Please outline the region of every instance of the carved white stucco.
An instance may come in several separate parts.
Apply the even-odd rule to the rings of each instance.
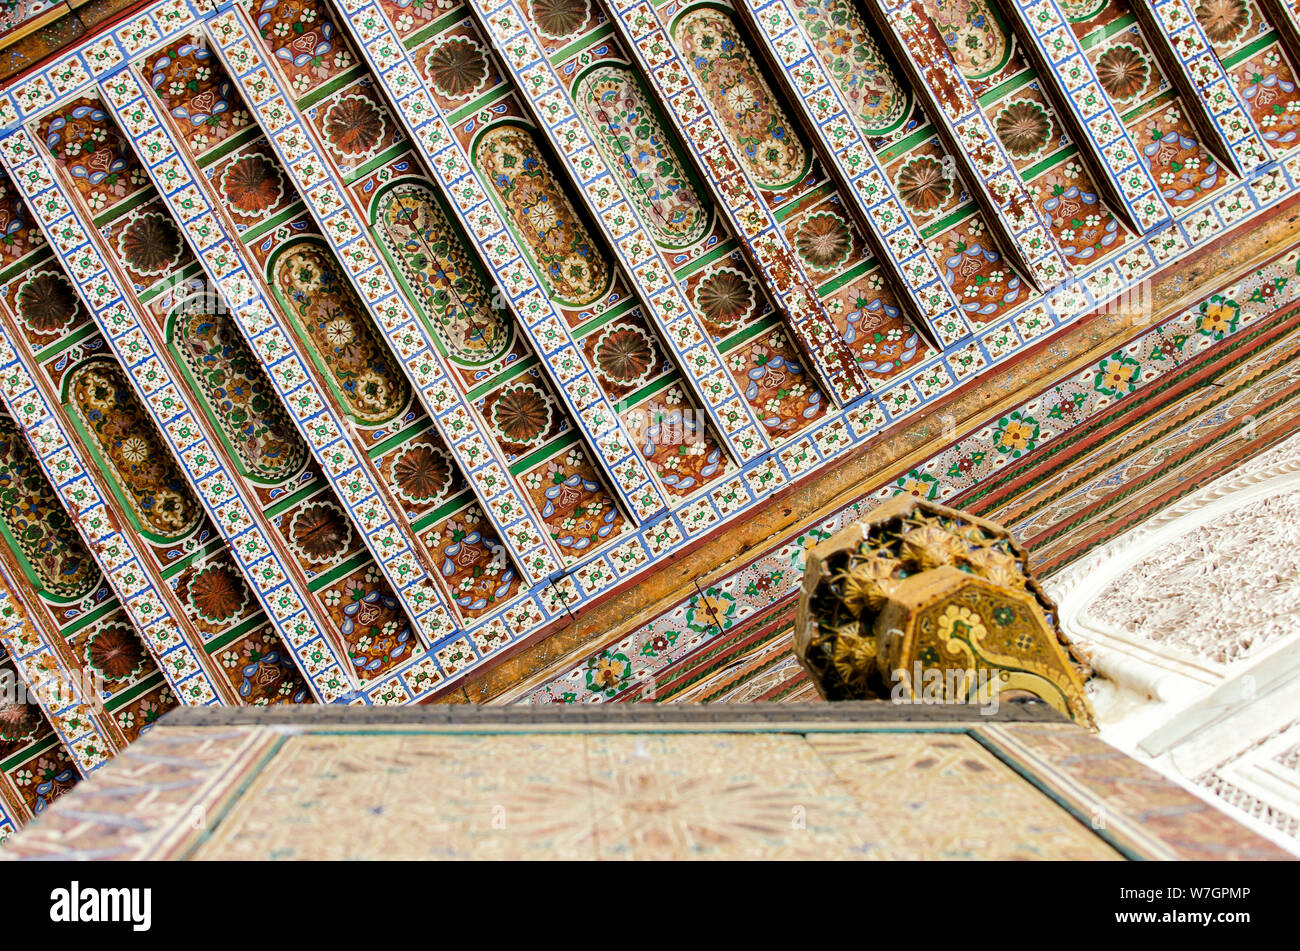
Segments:
[[[1232,811],[1240,810],[1256,828],[1300,854],[1300,435],[1254,459],[1052,577],[1045,586],[1059,604],[1063,631],[1086,652],[1100,676],[1090,685],[1102,737]]]

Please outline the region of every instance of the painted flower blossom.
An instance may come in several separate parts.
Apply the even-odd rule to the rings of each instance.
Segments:
[[[434,501],[447,491],[451,484],[452,474],[446,455],[428,444],[415,444],[402,451],[397,457],[393,465],[393,476],[401,493],[414,502],[422,503]]]
[[[147,659],[143,646],[133,631],[124,625],[112,623],[92,633],[85,642],[84,653],[87,663],[110,681],[121,681],[129,679],[144,669]]]
[[[649,336],[641,329],[632,325],[621,323],[609,327],[602,333],[595,346],[596,359],[602,373],[617,383],[631,385],[644,382],[659,362],[655,348]]]
[[[290,536],[295,546],[311,564],[325,564],[346,550],[352,539],[351,525],[337,506],[326,501],[306,505],[293,517],[290,528]]]
[[[19,317],[32,330],[42,333],[53,333],[68,328],[79,314],[79,303],[71,284],[62,274],[51,271],[39,271],[21,284],[16,296],[16,304]]]
[[[528,9],[532,20],[541,34],[552,39],[573,39],[591,19],[591,10],[589,0],[529,0]]]
[[[1010,103],[1000,111],[995,120],[995,126],[999,137],[1006,148],[1017,158],[1029,157],[1038,154],[1047,144],[1052,132],[1052,124],[1044,108],[1038,103],[1031,100],[1021,99]]]
[[[1096,72],[1103,89],[1113,98],[1123,102],[1130,100],[1145,88],[1150,74],[1150,67],[1145,57],[1135,48],[1126,44],[1118,44],[1108,49],[1099,56],[1096,63]]]
[[[1244,0],[1203,0],[1194,8],[1195,16],[1212,42],[1225,43],[1240,38],[1249,23],[1250,16]]]
[[[253,153],[239,158],[223,171],[220,178],[220,189],[233,210],[249,216],[259,215],[273,208],[282,200],[284,193],[283,175],[278,166],[267,157],[259,153]]]
[[[387,130],[387,122],[379,106],[367,97],[354,94],[344,96],[332,104],[325,113],[324,130],[326,138],[332,147],[344,157],[350,158],[368,155],[382,142]]]
[[[896,188],[905,205],[915,213],[926,214],[933,212],[949,200],[953,194],[953,183],[939,161],[927,154],[912,159],[899,170],[896,179]]]
[[[552,417],[552,408],[548,399],[542,391],[529,382],[505,388],[492,407],[492,420],[499,432],[510,441],[532,446],[542,440],[550,428]]]
[[[489,67],[486,55],[478,43],[468,37],[454,36],[439,42],[425,58],[426,69],[434,89],[448,99],[457,100],[466,99],[483,87],[489,73]]]
[[[732,268],[722,267],[702,279],[695,289],[695,299],[705,318],[725,330],[733,329],[752,309],[754,302],[754,290],[748,278]]]
[[[246,584],[227,565],[214,565],[198,572],[190,582],[189,597],[192,604],[206,619],[216,622],[226,621],[236,616],[248,602],[249,594]]]
[[[808,217],[800,226],[796,234],[795,245],[801,257],[816,268],[824,270],[830,269],[847,261],[852,248],[852,236],[847,222],[838,215],[831,212],[819,212]]]

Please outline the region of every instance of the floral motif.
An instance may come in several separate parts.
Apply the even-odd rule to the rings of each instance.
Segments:
[[[336,43],[334,24],[318,0],[263,0],[257,10],[256,27],[266,47],[296,93],[303,94],[351,66],[353,58],[346,46]]]
[[[547,293],[561,303],[581,308],[602,298],[611,284],[614,272],[602,253],[596,249],[589,231],[545,161],[531,132],[516,125],[497,125],[481,138],[474,155],[496,198],[515,228]]]
[[[326,590],[326,601],[335,603],[332,611],[348,649],[349,657],[358,672],[372,677],[380,675],[409,655],[414,645],[410,622],[401,609],[389,586],[379,576],[378,569],[373,566]]]
[[[897,481],[894,486],[894,495],[908,495],[927,500],[934,500],[938,498],[940,487],[939,481],[935,476],[918,469],[914,469]]]
[[[290,420],[264,369],[229,316],[209,313],[184,303],[173,316],[168,331],[168,344],[197,386],[210,419],[232,449],[244,473],[255,478],[279,483],[300,471],[307,461],[307,447]]]
[[[146,277],[155,277],[174,272],[187,252],[175,221],[167,215],[157,211],[137,211],[130,216],[117,238],[117,249],[120,258],[125,265],[137,274]]]
[[[1195,16],[1211,41],[1215,43],[1226,43],[1241,38],[1249,23],[1250,15],[1244,0],[1201,0],[1194,9]]]
[[[904,318],[899,308],[886,302],[872,285],[880,280],[878,275],[872,275],[826,300],[826,307],[846,344],[858,355],[859,368],[876,378],[887,379],[914,362],[926,352],[917,333]]]
[[[18,548],[17,553],[45,593],[60,600],[73,600],[89,594],[101,583],[101,576],[24,437],[10,418],[0,415],[0,517]]]
[[[960,299],[963,310],[983,322],[1003,312],[1027,295],[1027,291],[1019,277],[1009,269],[998,252],[984,247],[979,240],[983,233],[983,224],[977,217],[949,231],[945,237],[947,254],[943,257],[944,279]]]
[[[123,496],[128,510],[141,529],[168,540],[184,537],[198,524],[203,512],[183,477],[170,450],[165,445],[115,360],[97,357],[78,366],[68,375],[67,398],[72,410]]]
[[[585,75],[577,86],[575,98],[597,146],[611,168],[621,173],[640,219],[656,242],[671,249],[694,245],[708,233],[711,215],[703,204],[642,85],[627,66],[602,64]]]
[[[725,459],[712,431],[702,420],[702,412],[686,412],[680,407],[660,404],[654,399],[626,413],[625,422],[641,453],[666,489],[676,496],[686,495],[724,473]]]
[[[189,584],[188,596],[190,603],[202,618],[214,623],[225,622],[240,616],[248,606],[251,600],[249,589],[244,581],[228,564],[215,564],[204,568],[195,573]]]
[[[1006,104],[998,113],[994,122],[999,138],[1012,155],[1021,159],[1033,157],[1041,153],[1050,140],[1052,132],[1052,121],[1041,104],[1029,99],[1019,99]]]
[[[798,361],[794,351],[782,332],[773,329],[729,355],[727,365],[742,387],[746,401],[754,408],[765,427],[776,436],[788,436],[807,426],[826,411],[820,391]]]
[[[519,579],[504,547],[490,530],[481,512],[474,506],[447,520],[437,534],[441,547],[440,575],[461,612],[468,617],[476,616],[511,598],[517,589]]]
[[[219,656],[229,680],[245,704],[257,706],[310,702],[308,688],[297,668],[291,654],[271,629],[265,628],[233,644]]]
[[[696,633],[711,634],[731,627],[737,610],[737,604],[734,596],[715,587],[710,587],[705,593],[695,595],[690,599],[686,613],[687,626]]]
[[[1241,96],[1250,110],[1251,116],[1265,141],[1274,146],[1288,146],[1294,143],[1300,135],[1300,97],[1294,75],[1278,50],[1272,49],[1259,55],[1241,67],[1235,74]]]
[[[903,165],[897,174],[895,184],[900,197],[909,210],[922,215],[931,214],[945,204],[954,194],[952,175],[939,160],[929,155],[921,155],[913,158]]]
[[[290,541],[297,553],[313,566],[328,565],[339,556],[347,552],[352,542],[352,526],[340,508],[331,501],[319,501],[304,506],[295,513],[290,523],[289,532]]]
[[[912,110],[912,95],[888,64],[852,0],[793,0],[792,5],[803,24],[812,45],[865,135],[878,136],[895,131],[906,121]]]
[[[40,815],[48,806],[76,784],[78,775],[62,745],[57,746],[15,774],[16,781],[25,800],[35,815]]]
[[[17,316],[28,329],[40,334],[52,334],[64,331],[79,321],[83,314],[80,302],[71,284],[61,271],[42,269],[28,274],[22,281],[15,296]]]
[[[601,331],[594,345],[595,359],[601,374],[616,384],[628,387],[637,386],[647,381],[662,364],[654,342],[646,332],[637,326],[621,322],[610,325]]]
[[[631,660],[624,654],[610,650],[604,650],[599,654],[588,658],[585,674],[586,687],[589,692],[612,698],[630,683],[631,671]]]
[[[407,445],[395,455],[392,467],[395,490],[404,500],[414,505],[431,505],[446,497],[455,483],[455,473],[447,450],[425,442],[418,442]]]
[[[499,359],[515,340],[509,316],[494,306],[478,267],[450,223],[431,190],[422,184],[406,181],[384,192],[376,201],[373,211],[376,235],[393,258],[439,340],[450,356],[466,364],[478,365]]]
[[[59,168],[70,180],[69,184],[81,193],[92,213],[97,214],[145,186],[148,178],[96,97],[80,97],[69,102],[40,123],[39,134]]]
[[[271,267],[271,282],[293,319],[296,330],[307,339],[312,358],[330,382],[348,411],[360,422],[371,425],[385,422],[403,411],[412,398],[409,384],[380,338],[370,318],[351,287],[345,283],[337,263],[317,239],[305,239],[284,248]]]
[[[0,743],[9,745],[11,749],[23,747],[45,729],[45,722],[38,707],[34,704],[7,701],[0,701]],[[14,677],[12,670],[4,670],[6,677]]]
[[[260,217],[277,208],[285,198],[285,186],[283,173],[278,165],[267,156],[259,152],[253,152],[237,158],[219,174],[217,188],[232,210],[246,217]]]
[[[1236,331],[1239,325],[1240,313],[1240,306],[1234,301],[1216,294],[1199,304],[1200,316],[1197,321],[1198,332],[1215,340],[1219,340]]]
[[[153,727],[164,714],[178,705],[175,695],[166,685],[157,690],[149,693],[115,713],[115,718],[127,742],[133,742]]]
[[[32,225],[23,199],[19,197],[10,180],[0,170],[0,267],[4,267],[23,258],[30,252],[44,246],[44,240],[39,230]]]
[[[944,610],[938,619],[938,634],[940,639],[945,642],[952,639],[958,639],[977,644],[987,633],[985,625],[977,613],[966,607],[950,603]]]
[[[1217,187],[1221,178],[1219,165],[1204,152],[1177,110],[1171,108],[1164,116],[1170,128],[1164,129],[1155,124],[1149,131],[1151,141],[1142,146],[1142,154],[1148,161],[1163,195],[1173,205],[1185,205]]]
[[[829,211],[820,211],[805,218],[799,225],[795,239],[795,247],[801,259],[817,270],[831,270],[845,263],[849,258],[853,245],[852,233],[847,222],[836,213]]]
[[[1002,68],[1010,60],[1013,45],[986,0],[924,0],[923,7],[935,25],[959,69],[967,79],[978,79],[990,76]]]
[[[526,475],[524,481],[530,496],[537,505],[551,537],[559,547],[566,562],[571,562],[590,549],[611,539],[627,529],[627,522],[591,465],[577,448],[571,448],[561,456],[541,464]]]
[[[88,636],[83,647],[83,656],[89,666],[103,675],[107,681],[114,682],[128,681],[144,670],[148,662],[148,656],[139,639],[131,629],[124,624],[113,623],[102,626]]]
[[[529,15],[538,32],[549,39],[568,40],[575,38],[592,19],[591,0],[528,0]]]
[[[1116,353],[1100,362],[1094,381],[1094,390],[1108,396],[1117,397],[1126,396],[1136,390],[1142,366],[1139,361],[1122,353]]]
[[[1091,182],[1075,162],[1071,162],[1045,175],[1038,184],[1038,192],[1041,199],[1040,206],[1047,215],[1053,232],[1065,256],[1074,264],[1081,264],[1112,247],[1121,239],[1118,223],[1112,214],[1100,202]]]
[[[465,36],[449,36],[439,41],[425,57],[425,66],[430,82],[435,90],[449,101],[464,101],[470,99],[484,88],[490,73],[487,55],[480,44],[472,38]]]
[[[381,107],[369,97],[352,93],[333,100],[324,112],[323,131],[326,142],[332,151],[343,160],[351,162],[371,157],[385,140],[388,130],[388,121]]]
[[[451,0],[380,0],[380,7],[384,9],[398,34],[403,39],[422,29],[427,22],[443,14],[452,5]]]
[[[993,443],[998,452],[1018,458],[1023,454],[1032,450],[1037,444],[1040,432],[1040,426],[1034,418],[1016,411],[999,420],[993,439]]]
[[[540,444],[551,430],[554,412],[551,400],[543,390],[529,382],[511,383],[501,390],[491,408],[491,421],[498,433],[506,440],[526,447]]]
[[[761,72],[729,13],[712,7],[698,7],[687,12],[674,27],[687,67],[692,71],[721,122],[726,137],[760,188],[782,191],[798,183],[809,169],[812,158]]]
[[[706,320],[724,333],[736,329],[752,311],[756,302],[755,291],[752,280],[745,274],[731,267],[720,266],[701,279],[694,289],[695,303]]]
[[[1130,101],[1146,87],[1150,76],[1150,65],[1142,52],[1130,45],[1121,43],[1110,47],[1099,56],[1095,64],[1098,78],[1103,88],[1110,97],[1122,103]]]
[[[188,38],[163,50],[153,59],[148,73],[151,88],[168,113],[176,122],[192,154],[200,154],[249,125],[251,120],[224,70],[200,40]]]
[[[645,657],[656,658],[663,656],[667,656],[681,635],[681,631],[672,629],[666,629],[661,633],[657,633],[645,639],[640,648],[640,654]]]

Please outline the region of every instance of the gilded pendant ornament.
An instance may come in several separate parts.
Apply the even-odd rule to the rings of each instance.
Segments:
[[[1027,558],[1009,533],[997,524],[903,494],[871,511],[863,522],[851,525],[818,545],[808,554],[794,632],[795,653],[826,699],[919,699],[924,687],[927,700],[984,705],[1008,699],[1037,698],[1085,726],[1093,727],[1093,713],[1083,685],[1092,671],[1059,631],[1056,607],[1029,571]],[[932,684],[939,682],[941,696],[931,696]]]

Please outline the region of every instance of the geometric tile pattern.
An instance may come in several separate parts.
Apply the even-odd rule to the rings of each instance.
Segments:
[[[978,104],[971,79],[974,69],[954,50],[968,48],[969,36],[959,33],[954,44],[939,29],[938,10],[944,6],[935,2],[929,10],[921,5],[898,5],[885,13],[899,46],[915,74],[924,78],[923,95],[931,96],[937,110],[936,123],[945,132],[959,161],[968,168],[971,179],[983,183],[981,207],[998,221],[1008,238],[1007,250],[1015,249],[1013,260],[1024,262],[1019,269],[1042,290],[1054,289],[1063,282],[1070,271],[1059,246],[1050,238],[1043,215],[1026,193],[1006,145]],[[1010,35],[1002,29],[1003,42],[1010,45]],[[987,19],[977,13],[974,23]]]
[[[88,642],[119,618],[139,659],[87,712],[45,701],[51,731],[83,773],[129,742],[144,692],[187,704],[304,700],[418,704],[564,626],[898,426],[925,416],[990,369],[1015,361],[1193,256],[1209,256],[1294,198],[1300,185],[1300,115],[1289,30],[1256,5],[1021,3],[1010,22],[990,3],[871,4],[828,41],[840,0],[769,0],[754,8],[591,0],[479,0],[432,5],[400,0],[282,0],[221,6],[195,0],[162,0],[0,90],[0,157],[13,185],[0,200],[0,397],[36,464],[22,487],[48,511],[63,509],[100,603],[62,619],[17,535],[0,547],[33,626],[3,641],[23,677],[84,668]],[[855,507],[904,491],[957,499],[1133,395],[1262,330],[1295,293],[1290,259],[1224,287],[1055,386],[1053,406],[1037,396],[864,495]],[[616,655],[660,658],[715,637],[738,592],[722,586]],[[64,398],[87,360],[127,379],[113,399],[140,401],[138,433]],[[1252,379],[1274,410],[1285,403],[1282,330]],[[605,657],[565,673],[600,697],[635,672]],[[182,539],[151,540],[135,528],[177,506],[194,516]],[[212,313],[191,313],[177,336],[181,300],[213,285]],[[1064,560],[1084,541],[1054,528],[1043,544]],[[758,586],[745,611],[756,616],[781,598]],[[1085,495],[1117,471],[1091,472],[1073,487]]]
[[[736,660],[768,643],[781,643],[786,658],[793,600],[801,583],[806,550],[851,523],[876,504],[905,493],[974,511],[1007,525],[1029,549],[1038,571],[1051,573],[1180,494],[1294,431],[1295,357],[1300,350],[1300,253],[1293,250],[1134,338],[1122,348],[1033,394],[913,467],[899,469],[849,502],[767,545],[762,554],[697,583],[698,591],[517,698],[529,703],[601,703],[616,699],[690,700],[723,688],[700,686]],[[755,655],[748,671],[765,669],[769,661]],[[793,667],[784,683],[803,682],[802,672]],[[1242,427],[1250,427],[1253,439],[1241,440]]]
[[[16,423],[23,428],[46,481],[77,516],[76,525],[136,630],[141,632],[175,692],[192,703],[219,702],[217,682],[200,659],[199,638],[179,633],[189,625],[159,572],[161,564],[194,550],[183,545],[168,558],[166,542],[156,551],[133,531],[124,530],[130,523],[121,512],[109,480],[102,475],[80,439],[74,436],[60,396],[35,368],[33,345],[56,362],[60,377],[68,365],[68,356],[93,355],[103,351],[103,338],[85,339],[70,349],[65,344],[91,333],[87,314],[71,295],[71,284],[64,271],[48,269],[57,264],[25,205],[21,214],[10,217],[10,234],[21,238],[23,254],[5,272],[43,267],[48,287],[31,286],[32,301],[66,301],[59,321],[33,331],[34,345],[20,332],[15,318],[23,309],[24,281],[11,280],[3,309],[9,331],[0,342],[0,357],[5,361],[2,401]],[[186,534],[191,543],[210,530],[200,525]],[[22,659],[28,651],[15,651],[15,659]]]
[[[852,186],[853,200],[861,204],[869,227],[886,250],[885,263],[894,270],[905,293],[915,300],[917,308],[942,342],[950,344],[972,332],[949,285],[942,280],[939,261],[927,246],[916,224],[886,185],[886,173],[867,139],[879,127],[861,128],[846,105],[847,77],[841,73],[841,83],[833,82],[826,63],[812,52],[807,23],[800,13],[819,14],[821,10],[811,4],[794,4],[794,9],[784,0],[759,5],[755,13],[759,36],[777,56],[787,74],[797,84],[799,104],[805,107],[834,167]],[[861,14],[838,5],[827,5],[827,12],[845,11],[845,29],[862,24]],[[830,32],[818,33],[822,43],[830,42]],[[900,113],[911,106],[907,104],[895,107]],[[889,85],[901,90],[891,76]],[[904,117],[905,129],[913,124]]]
[[[892,705],[858,708],[850,721],[844,704],[783,707],[757,703],[749,708],[696,707],[665,718],[644,706],[604,720],[574,711],[526,711],[484,722],[469,708],[381,718],[353,709],[344,717],[267,717],[260,727],[246,718],[192,722],[171,719],[54,807],[7,847],[5,858],[342,859],[518,858],[543,855],[585,859],[926,858],[1044,858],[1065,859],[1282,858],[1286,853],[1075,725],[1005,710],[996,716],[908,716]]]
[[[38,146],[34,139],[39,133],[34,125],[14,132],[5,142],[7,163],[61,262],[76,280],[78,291],[135,394],[133,398],[146,411],[162,440],[155,451],[169,451],[185,463],[183,471],[210,519],[228,543],[236,565],[282,637],[300,653],[322,651],[334,662],[325,665],[325,679],[333,685],[322,693],[330,700],[346,692],[353,676],[339,664],[338,649],[318,618],[309,613],[297,586],[290,582],[277,540],[257,508],[256,490],[231,467],[203,418],[191,389],[173,381],[155,320],[161,322],[168,295],[142,300],[138,282],[128,284],[122,265],[109,259],[110,249],[119,254],[134,246],[121,235],[116,243],[94,227],[87,228],[71,209],[80,198],[59,192],[48,141]],[[93,125],[88,135],[94,140],[103,126],[97,98],[87,97],[64,106],[65,112],[45,121],[50,129],[65,116]],[[133,212],[128,224],[157,222],[159,239],[175,241],[176,232],[159,213]],[[157,198],[147,181],[131,181],[126,184],[146,203]],[[60,156],[73,155],[75,127],[71,125],[58,146]],[[60,182],[77,181],[75,164],[59,168]],[[90,186],[106,186],[118,172],[115,168]],[[184,252],[167,248],[162,253],[179,259]],[[89,167],[109,149],[93,152]],[[208,689],[204,702],[215,701],[215,690]],[[110,190],[128,190],[115,182]],[[158,278],[144,278],[152,285]]]
[[[1034,38],[1036,47],[1043,52],[1049,67],[1042,81],[1054,84],[1062,93],[1060,100],[1089,131],[1081,146],[1096,149],[1102,159],[1104,173],[1117,184],[1120,199],[1143,234],[1165,226],[1170,214],[1150,171],[1139,159],[1138,150],[1124,126],[1117,108],[1105,93],[1092,62],[1087,56],[1078,38],[1067,24],[1066,15],[1056,0],[1038,0],[1033,3],[1011,3],[1008,10]]]
[[[298,343],[300,332],[290,325],[286,304],[274,296],[267,262],[288,252],[267,250],[287,236],[299,239],[310,230],[301,217],[293,219],[296,197],[275,172],[274,186],[279,196],[269,211],[259,212],[260,227],[248,227],[241,241],[230,241],[235,225],[217,225],[218,186],[232,193],[231,178],[243,171],[273,169],[265,154],[265,140],[241,134],[235,160],[220,162],[221,145],[216,146],[217,164],[203,163],[203,172],[194,177],[176,152],[177,135],[158,122],[159,108],[143,98],[138,78],[124,73],[116,83],[129,91],[116,109],[136,134],[147,134],[153,146],[151,173],[166,191],[165,200],[192,234],[209,236],[198,254],[232,306],[229,311],[269,370],[269,375],[336,493],[317,493],[310,504],[340,513],[348,509],[362,514],[354,523],[374,558],[352,564],[351,575],[356,578],[378,567],[412,620],[416,635],[426,647],[450,632],[452,626],[445,599],[429,576],[440,578],[435,552],[414,550],[414,533],[406,510],[397,504],[394,468],[420,460],[439,466],[447,458],[444,450],[427,436],[427,424],[417,406],[406,410],[400,421],[375,424],[347,416],[327,392],[328,387]],[[328,574],[313,556],[314,580],[308,583],[329,599]],[[350,436],[362,434],[368,449],[357,451]],[[449,484],[437,496],[437,502],[456,493]],[[293,489],[300,494],[309,490],[304,476]],[[292,525],[294,516],[284,515],[280,523]],[[213,61],[209,67],[217,76],[221,67]]]
[[[110,109],[131,135],[150,141],[147,159],[149,172],[167,206],[191,236],[208,235],[211,243],[195,248],[207,274],[221,291],[223,304],[246,335],[290,411],[325,476],[354,510],[374,513],[360,523],[368,547],[425,638],[434,640],[447,622],[426,618],[430,600],[436,600],[427,572],[408,543],[409,525],[395,524],[378,489],[374,464],[357,451],[346,436],[349,426],[308,369],[309,362],[292,342],[294,333],[279,308],[255,263],[239,254],[228,238],[231,227],[221,225],[213,207],[219,195],[203,192],[183,159],[175,134],[158,121],[158,106],[146,99],[143,86],[138,77],[124,71],[110,86]],[[260,171],[259,159],[252,157],[232,163],[222,178],[247,170]],[[256,142],[245,146],[248,157],[256,153]],[[281,198],[274,209],[280,212],[288,202]],[[209,176],[199,176],[205,186]]]
[[[1149,31],[1157,43],[1176,57],[1181,74],[1190,78],[1192,87],[1212,119],[1212,127],[1243,168],[1248,170],[1267,160],[1268,151],[1243,102],[1212,47],[1205,28],[1187,0],[1141,0],[1136,8],[1154,17],[1156,28]],[[1216,26],[1208,14],[1202,14],[1213,30]]]

